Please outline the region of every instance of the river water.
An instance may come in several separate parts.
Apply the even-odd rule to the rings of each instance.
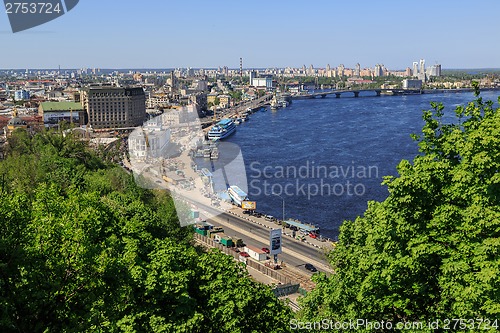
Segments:
[[[396,166],[403,159],[412,160],[418,153],[418,146],[410,137],[411,132],[419,134],[423,125],[422,110],[430,109],[430,101],[442,102],[445,106],[445,119],[452,121],[456,105],[464,105],[475,98],[472,93],[438,94],[370,97],[362,95],[358,98],[344,96],[338,99],[333,96],[320,99],[294,101],[289,107],[275,111],[257,112],[250,116],[250,120],[238,126],[236,133],[226,140],[240,147],[243,155],[248,184],[249,197],[257,202],[257,210],[281,218],[283,198],[285,202],[285,217],[297,219],[320,226],[322,235],[337,239],[339,228],[344,220],[351,220],[364,213],[370,200],[383,201],[388,195],[387,188],[381,185],[384,175],[397,175]],[[497,100],[498,92],[484,92],[480,95],[485,99]]]

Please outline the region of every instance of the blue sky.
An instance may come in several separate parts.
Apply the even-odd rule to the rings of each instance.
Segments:
[[[64,16],[29,31],[12,34],[6,13],[0,13],[0,68],[72,68],[88,67],[113,68],[150,68],[239,66],[239,58],[243,57],[244,67],[297,67],[312,64],[316,67],[335,66],[342,63],[351,68],[358,62],[364,67],[372,67],[379,62],[391,69],[403,69],[422,58],[426,59],[426,64],[442,63],[443,68],[500,68],[500,1],[496,0],[441,0],[428,1],[385,0],[355,1],[320,0],[311,1],[279,0],[203,0],[148,0],[140,1],[116,0],[80,0],[78,6]]]

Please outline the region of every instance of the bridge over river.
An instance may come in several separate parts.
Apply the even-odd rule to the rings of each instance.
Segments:
[[[371,88],[373,89],[357,89],[327,90],[315,91],[293,95],[288,94],[278,95],[275,97],[278,99],[283,99],[288,101],[292,100],[320,98],[324,98],[329,95],[335,95],[336,99],[342,96],[355,97],[372,97],[384,95],[392,95],[396,96],[403,95],[431,94],[444,93],[453,93],[472,92],[473,88],[445,89],[403,89],[399,88],[395,89]],[[216,119],[208,118],[201,119],[202,128],[208,128],[220,119],[238,115],[249,109],[255,110],[270,103],[270,101],[274,98],[274,94],[267,94],[254,100],[241,103],[238,105],[231,108],[217,111],[219,114]],[[481,91],[500,90],[498,87],[492,87],[490,88],[481,88]]]
[[[329,90],[304,94],[292,95],[291,99],[309,99],[319,97],[323,98],[329,95],[335,95],[336,98],[339,98],[343,95],[350,95],[354,97],[359,97],[361,93],[373,93],[368,96],[381,96],[382,94],[389,95],[417,94],[422,94],[424,90],[416,89],[385,89],[377,88],[375,89],[353,89],[333,90]]]
[[[402,88],[394,89],[389,89],[376,88],[372,89],[354,89],[332,90],[326,90],[315,92],[300,94],[291,96],[291,99],[310,99],[318,97],[324,98],[329,95],[335,95],[336,99],[344,95],[356,97],[360,97],[360,93],[367,93],[363,96],[369,97],[385,95],[403,95],[426,94],[449,93],[454,93],[471,92],[475,89],[471,88],[447,89],[400,89]],[[493,87],[489,88],[482,88],[479,90],[483,91],[500,90],[498,87]]]

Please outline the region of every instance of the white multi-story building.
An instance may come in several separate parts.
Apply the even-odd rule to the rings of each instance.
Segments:
[[[148,108],[152,108],[152,109],[160,107],[167,107],[170,103],[170,99],[167,95],[163,94],[161,95],[155,95],[147,99],[147,104]]]
[[[403,79],[403,89],[421,89],[422,87],[422,80],[409,79],[405,79],[404,81]]]
[[[268,77],[264,77],[266,78],[253,78],[252,82],[252,86],[255,87],[259,88],[264,87],[267,89],[272,89],[272,78]]]
[[[420,73],[421,75],[425,75],[425,59],[421,59],[420,62]]]
[[[437,77],[441,76],[441,65],[439,64],[437,64],[432,66],[427,69],[427,75],[429,76],[433,76]]]
[[[22,89],[24,90],[19,90],[15,91],[14,97],[16,101],[30,100],[30,92],[26,90]]]
[[[147,122],[141,127],[132,132],[128,139],[130,159],[145,160],[153,158],[158,158],[165,157],[170,140],[170,131],[168,128],[164,128],[161,122],[161,117],[156,118]]]
[[[379,77],[384,76],[384,66],[380,64],[377,64],[375,67],[374,71],[374,75],[375,77]]]

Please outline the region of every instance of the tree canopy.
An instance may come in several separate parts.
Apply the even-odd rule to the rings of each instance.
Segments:
[[[136,186],[133,177],[117,166],[109,164],[79,140],[52,131],[33,135],[18,129],[10,140],[8,158],[0,164],[0,331],[7,332],[286,332],[290,310],[276,298],[270,289],[249,279],[245,269],[229,257],[217,251],[204,251],[192,244],[192,230],[180,227],[171,197],[166,192],[145,190]]]
[[[131,175],[108,161],[114,159],[102,150],[92,151],[81,140],[52,131],[32,135],[17,129],[9,141],[8,158],[0,164],[0,332],[290,332],[291,311],[275,297],[269,288],[250,280],[244,267],[219,251],[204,251],[193,245],[192,231],[179,225],[172,199],[166,192],[142,189],[135,184]],[[304,298],[298,320],[317,321],[328,319],[339,322],[360,319],[397,323],[428,322],[439,320],[443,329],[446,319],[458,318],[490,321],[492,331],[497,327],[500,309],[500,109],[490,101],[483,101],[476,90],[476,99],[465,106],[455,108],[455,120],[447,121],[443,104],[432,103],[432,109],[423,113],[425,123],[421,135],[415,137],[421,152],[411,161],[403,160],[397,166],[399,177],[388,177],[383,181],[390,193],[384,202],[370,202],[364,215],[342,224],[337,247],[328,255],[335,272],[329,277],[318,273],[314,278],[318,286]],[[478,330],[477,321],[473,331],[485,331],[486,323]],[[429,326],[412,331],[434,331]]]
[[[455,108],[455,121],[444,122],[444,105],[432,102],[432,109],[423,113],[425,123],[421,136],[413,136],[419,143],[420,154],[411,161],[402,160],[397,167],[399,177],[387,177],[383,183],[389,188],[389,197],[384,202],[370,202],[364,215],[353,221],[345,221],[341,228],[338,245],[328,256],[335,272],[331,277],[317,276],[317,288],[304,298],[302,318],[309,320],[328,318],[341,321],[360,318],[380,321],[405,322],[441,320],[456,318],[494,320],[500,317],[500,111],[491,101],[483,101],[476,86],[476,99],[465,106]]]

